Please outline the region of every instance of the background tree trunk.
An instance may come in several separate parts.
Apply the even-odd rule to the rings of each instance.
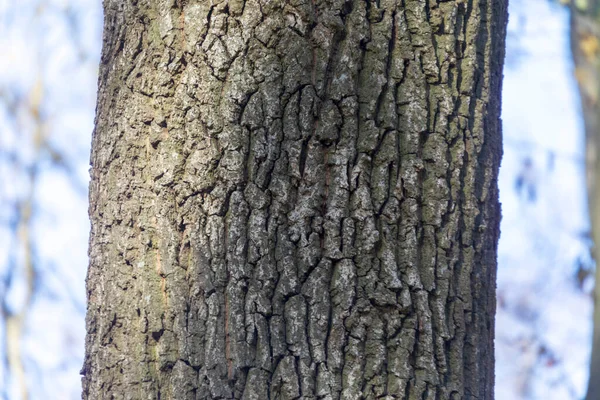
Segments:
[[[507,11],[505,1],[329,0],[209,0],[105,0],[104,46],[100,70],[97,118],[93,141],[90,204],[91,224],[86,356],[83,371],[84,398],[171,399],[493,399],[496,254],[499,218],[497,175],[501,152],[500,95]]]
[[[588,1],[574,1],[571,12],[571,45],[575,66],[575,75],[579,85],[586,136],[586,161],[588,200],[594,246],[593,254],[597,265],[599,260],[600,228],[600,164],[598,160],[600,145],[600,107],[598,102],[600,75],[600,3],[596,0]],[[595,400],[600,399],[600,308],[597,303],[600,298],[600,268],[596,267],[596,283],[594,291],[595,298],[594,323],[594,331],[592,343],[592,353],[590,367],[590,375],[586,400]]]

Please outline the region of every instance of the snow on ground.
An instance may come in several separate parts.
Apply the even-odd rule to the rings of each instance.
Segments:
[[[589,281],[580,287],[576,279],[578,266],[590,267],[589,240],[584,174],[584,138],[569,47],[569,21],[567,9],[548,0],[511,0],[503,97],[504,153],[499,182],[503,216],[499,246],[498,297],[498,311],[496,325],[496,399],[501,400],[532,399],[558,400],[579,399],[585,393],[590,346],[592,305]]]

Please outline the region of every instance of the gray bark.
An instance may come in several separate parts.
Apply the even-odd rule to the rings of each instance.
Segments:
[[[101,61],[96,125],[92,143],[90,203],[91,230],[86,351],[83,376],[83,398],[94,399],[493,399],[495,284],[499,212],[497,176],[501,152],[500,97],[507,1],[325,0],[227,0],[197,1],[105,0],[104,48]]]

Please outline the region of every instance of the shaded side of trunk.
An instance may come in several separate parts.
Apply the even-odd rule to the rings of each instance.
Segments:
[[[83,371],[84,398],[181,399],[492,399],[496,258],[499,218],[497,176],[501,152],[500,96],[506,19],[506,1],[302,0],[127,1],[105,0],[105,29],[92,157],[90,266],[87,280],[88,300],[86,355]]]
[[[575,68],[575,75],[580,91],[586,138],[586,164],[588,200],[592,229],[592,238],[595,244],[593,254],[597,264],[599,259],[600,227],[600,166],[598,159],[600,148],[600,107],[598,103],[600,71],[600,2],[594,0],[587,2],[575,2],[571,11],[571,45]],[[600,296],[600,268],[596,267],[596,284],[594,292],[595,301],[594,314],[594,331],[592,343],[592,353],[590,365],[590,375],[586,400],[595,400],[600,398],[600,308],[597,303]]]

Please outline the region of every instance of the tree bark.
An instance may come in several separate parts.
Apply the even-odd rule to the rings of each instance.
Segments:
[[[600,164],[598,158],[600,147],[600,107],[598,103],[600,71],[600,3],[595,0],[587,2],[575,1],[571,10],[571,46],[575,67],[575,76],[578,83],[584,120],[586,143],[586,168],[589,209],[594,247],[593,254],[597,264],[599,259],[600,227]],[[594,291],[595,302],[594,313],[594,322],[590,371],[586,400],[595,400],[600,399],[600,308],[597,303],[600,296],[600,269],[596,266],[596,285]]]
[[[90,202],[91,228],[86,351],[83,373],[83,398],[148,399],[493,399],[496,252],[499,227],[497,177],[501,151],[500,99],[507,1],[327,0],[161,0],[105,0],[104,46],[101,60],[96,125],[92,142]]]

